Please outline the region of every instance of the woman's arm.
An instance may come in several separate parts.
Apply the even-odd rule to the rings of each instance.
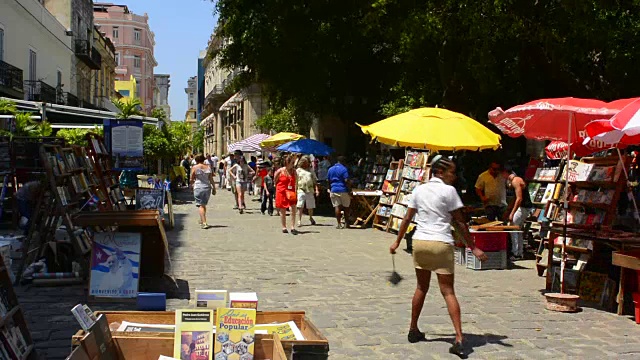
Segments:
[[[396,249],[400,246],[401,242],[405,235],[408,229],[408,227],[412,220],[416,212],[416,208],[408,208],[406,213],[398,230],[396,241],[391,245],[390,250],[390,254],[395,254]]]
[[[508,219],[509,222],[513,222],[513,221],[515,214],[520,207],[522,203],[523,199],[523,189],[522,184],[518,184],[515,188],[514,186],[515,194],[516,198],[515,199],[509,216]]]
[[[195,169],[196,171],[195,167],[192,167],[190,171],[190,184],[192,187],[195,181]]]

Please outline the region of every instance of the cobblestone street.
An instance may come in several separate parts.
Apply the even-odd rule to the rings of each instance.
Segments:
[[[448,349],[453,338],[453,330],[442,298],[434,280],[419,325],[427,336],[428,342],[409,344],[406,338],[409,320],[411,299],[415,285],[411,256],[401,250],[396,257],[396,266],[405,279],[396,288],[385,281],[391,270],[391,260],[387,250],[394,236],[375,230],[336,230],[332,218],[318,217],[318,226],[303,226],[299,236],[281,234],[278,218],[260,215],[257,202],[247,201],[249,211],[242,215],[232,211],[230,193],[221,190],[210,202],[209,222],[214,228],[200,230],[196,210],[190,202],[175,206],[177,227],[169,233],[172,262],[170,272],[180,289],[167,287],[170,297],[168,308],[173,309],[188,306],[188,294],[193,295],[196,288],[257,291],[261,310],[304,310],[330,341],[330,359],[449,359]],[[588,308],[577,314],[564,314],[545,311],[542,290],[545,282],[535,274],[533,261],[523,261],[520,269],[496,271],[472,271],[457,265],[456,288],[463,311],[463,328],[472,359],[536,359],[540,358],[611,359],[640,359],[640,330],[631,318]],[[83,287],[39,288],[26,286],[18,288],[19,300],[24,307],[39,354],[45,359],[61,359],[70,352],[70,336],[80,328],[69,311],[73,305],[83,301]],[[121,308],[128,306],[93,304],[93,310]]]

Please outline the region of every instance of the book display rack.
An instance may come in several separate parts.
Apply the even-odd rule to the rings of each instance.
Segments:
[[[111,161],[111,157],[104,143],[104,139],[98,135],[90,133],[87,136],[89,153],[87,155],[93,160],[95,176],[98,182],[97,185],[102,195],[101,202],[107,210],[126,210],[126,205],[125,198],[118,182],[116,174],[112,169]]]
[[[22,307],[18,302],[16,295],[13,288],[9,274],[3,258],[0,255],[0,356],[4,359],[36,359],[37,355],[34,349],[34,344],[25,319]]]
[[[382,185],[382,194],[380,197],[373,221],[373,227],[385,231],[388,229],[391,208],[395,202],[401,178],[404,160],[397,161],[392,161],[389,166]]]
[[[9,137],[0,137],[0,182],[1,186],[0,191],[0,223],[6,224],[6,227],[11,227],[16,221],[15,217],[17,217],[14,197],[16,192],[15,181],[14,167],[12,163],[11,144]]]
[[[561,164],[557,168],[539,169],[529,187],[531,198],[535,205],[539,207],[534,214],[546,233],[539,241],[536,257],[536,266],[538,274],[546,277],[546,287],[549,291],[558,287],[562,242],[564,232],[565,216],[567,216],[567,228],[571,230],[579,229],[586,234],[591,234],[602,229],[610,228],[616,217],[618,199],[625,192],[627,180],[624,175],[622,166],[629,166],[630,159],[616,157],[592,157],[569,161],[568,166]],[[578,283],[582,273],[589,273],[589,262],[598,262],[598,244],[573,231],[569,231],[565,243],[567,266],[565,271],[566,291],[579,292]],[[566,214],[563,208],[565,198],[568,199],[569,210]],[[568,176],[569,186],[565,188],[565,180]]]
[[[381,156],[376,156],[376,162],[374,163],[365,165],[364,172],[365,176],[364,181],[364,185],[363,190],[380,190],[382,187],[385,180],[385,177],[389,169],[389,165],[387,165],[391,159],[387,157],[387,160]]]

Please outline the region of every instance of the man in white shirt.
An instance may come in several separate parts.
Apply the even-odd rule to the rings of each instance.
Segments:
[[[475,189],[477,194],[483,203],[485,210],[485,214],[490,221],[502,220],[503,215],[506,210],[507,205],[506,198],[506,180],[501,175],[502,168],[500,164],[494,161],[491,164],[488,170],[480,174],[475,185]]]
[[[328,159],[328,157],[322,157],[322,160],[318,163],[318,167],[317,171],[318,175],[318,181],[322,182],[327,180],[328,171],[331,166],[331,162]]]

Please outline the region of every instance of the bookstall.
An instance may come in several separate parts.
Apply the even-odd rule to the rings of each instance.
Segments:
[[[111,337],[117,344],[117,351],[121,354],[118,358],[127,359],[126,355],[139,354],[135,359],[151,359],[156,360],[161,355],[172,357],[175,350],[176,312],[172,311],[149,312],[131,311],[97,311],[95,317],[104,316],[105,322],[111,330]],[[255,315],[255,340],[272,339],[277,343],[282,343],[284,358],[297,360],[312,359],[328,359],[329,343],[324,336],[306,316],[305,312],[273,311],[258,311],[252,310]],[[73,348],[85,348],[90,345],[91,331],[80,330],[71,338]],[[254,359],[271,358],[262,356],[269,353],[270,344],[255,346],[254,351]],[[287,335],[276,329],[269,330],[274,324],[292,324],[295,330]],[[214,330],[214,338],[206,343],[206,350],[217,348],[210,344],[222,339],[216,326]],[[213,318],[217,317],[217,312],[225,309],[219,308],[213,311]],[[183,313],[189,310],[179,310]],[[125,326],[130,323],[134,326]],[[264,346],[264,350],[259,349]]]
[[[578,295],[582,301],[598,305],[606,309],[612,309],[614,302],[618,302],[618,314],[622,313],[625,302],[625,288],[627,284],[624,270],[618,271],[615,265],[626,267],[628,262],[623,261],[632,249],[640,247],[640,240],[635,233],[613,230],[617,216],[617,205],[621,196],[626,196],[627,188],[627,180],[622,167],[629,166],[630,158],[607,155],[606,157],[586,157],[579,160],[570,160],[566,167],[563,160],[558,166],[538,168],[530,181],[529,190],[532,200],[537,208],[533,215],[540,224],[541,236],[536,255],[536,267],[539,275],[545,276],[547,290],[559,292],[561,288],[560,273],[562,257],[563,237],[566,263],[564,273],[564,293]],[[568,198],[568,212],[563,211],[563,202]],[[567,176],[569,187],[564,186]]]
[[[34,344],[24,316],[23,309],[19,303],[13,288],[9,273],[8,264],[4,262],[5,254],[0,257],[0,356],[4,359],[38,359],[37,355],[34,349]]]
[[[403,164],[404,160],[397,161],[392,161],[390,164],[381,189],[382,193],[377,206],[373,221],[373,227],[383,231],[387,231],[389,223],[390,213],[391,208],[395,202],[397,192],[399,188],[399,183],[401,179]]]
[[[382,188],[388,169],[387,163],[391,158],[377,155],[374,162],[365,164],[362,170],[363,177],[360,181],[360,186],[352,191],[352,198],[351,213],[355,220],[351,226],[355,228],[364,228],[373,218],[376,212],[378,202],[382,192],[379,190]]]

